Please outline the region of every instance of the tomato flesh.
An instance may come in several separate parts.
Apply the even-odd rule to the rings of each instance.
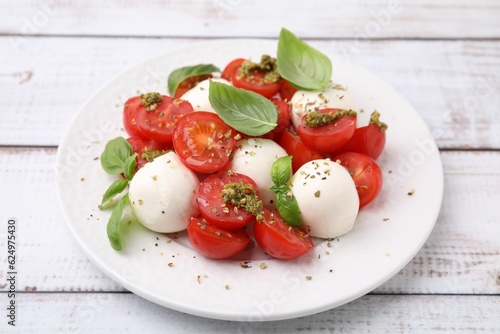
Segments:
[[[290,101],[297,90],[296,88],[291,85],[288,81],[284,80],[281,83],[280,89],[279,92],[282,99],[286,101]]]
[[[291,112],[288,104],[283,100],[278,98],[274,98],[270,100],[275,104],[278,109],[278,119],[277,126],[273,130],[266,134],[261,137],[273,140],[279,143],[284,131],[290,128],[291,124]]]
[[[239,58],[230,62],[223,71],[221,76],[222,78],[232,82],[235,87],[245,89],[262,95],[267,98],[271,98],[279,92],[281,85],[281,81],[272,82],[265,79],[265,73],[255,70],[249,75],[242,75],[241,66],[247,60]]]
[[[179,118],[193,111],[193,109],[190,103],[186,101],[178,99],[172,99],[171,97],[163,95],[162,100],[154,110],[148,110],[142,104],[137,108],[136,121],[137,126],[144,137],[163,143],[168,143],[172,142],[173,128]]]
[[[226,184],[233,183],[244,183],[252,186],[256,194],[258,194],[257,186],[253,180],[246,175],[222,171],[218,173],[210,175],[200,183],[197,193],[197,202],[202,216],[210,223],[217,227],[227,230],[231,230],[240,229],[250,223],[255,216],[242,208],[238,208],[228,203],[224,203],[221,194]]]
[[[190,220],[187,227],[188,239],[195,250],[207,258],[216,259],[222,259],[231,257],[242,251],[251,241],[248,235],[243,230],[227,231],[217,227],[201,219],[192,217]]]
[[[138,154],[136,158],[136,170],[138,170],[148,162],[146,158],[142,154],[149,151],[167,151],[173,148],[171,144],[164,144],[156,142],[151,140],[147,140],[140,137],[131,137],[127,139],[132,147],[133,152]]]
[[[367,155],[373,159],[377,159],[380,155],[385,147],[386,137],[385,131],[381,131],[379,127],[373,124],[369,124],[369,125],[362,127],[356,129],[353,136],[349,141],[349,142],[342,147],[331,155],[336,155],[345,152],[355,152]]]
[[[241,64],[246,60],[242,58],[237,58],[232,61],[226,66],[221,74],[221,77],[226,80],[231,82],[235,71],[240,68]]]
[[[222,121],[217,114],[208,112],[193,112],[180,118],[175,126],[173,136],[173,144],[176,152],[185,165],[195,171],[203,173],[209,173],[222,170],[228,163],[236,141],[234,138],[237,134],[235,130]]]
[[[288,155],[292,155],[292,169],[294,173],[304,164],[310,161],[318,159],[322,159],[325,157],[323,155],[317,152],[312,151],[301,141],[300,137],[287,130],[283,132],[283,134],[279,143],[282,148],[284,148]]]
[[[345,116],[338,119],[332,123],[326,125],[313,128],[310,127],[305,124],[306,114],[303,117],[300,125],[297,130],[301,139],[308,148],[314,151],[321,152],[331,152],[339,149],[347,143],[354,134],[356,127],[357,116]],[[334,113],[338,112],[338,109],[327,108],[329,109],[325,109],[319,110],[318,113]]]
[[[357,189],[360,202],[360,208],[372,202],[378,195],[382,187],[383,179],[381,170],[377,163],[373,159],[366,155],[354,152],[347,152],[336,156],[334,160],[339,160],[341,165],[345,167],[352,177]]]
[[[206,75],[201,75],[190,77],[181,82],[174,93],[173,97],[174,99],[178,99],[188,91],[193,88],[200,83],[200,82],[213,77],[210,73]]]
[[[143,106],[141,105],[142,101],[138,95],[127,100],[124,105],[123,116],[123,123],[125,131],[132,137],[137,137],[147,139],[142,133],[137,125],[136,116],[137,118],[138,109]]]
[[[313,248],[313,244],[311,238],[309,237],[304,229],[293,227],[285,223],[277,211],[271,211],[265,208],[263,212],[264,220],[261,222],[254,222],[254,233],[256,241],[265,252],[271,256],[280,259],[292,259],[303,255]]]

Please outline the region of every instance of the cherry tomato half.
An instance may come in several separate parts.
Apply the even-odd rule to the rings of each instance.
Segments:
[[[155,153],[153,152],[166,151],[170,150],[174,147],[170,144],[164,144],[160,143],[150,140],[143,139],[140,137],[131,137],[127,139],[132,147],[133,152],[138,154],[136,158],[136,170],[140,169],[143,165],[147,163],[148,161],[144,155],[149,153],[147,152]]]
[[[317,152],[312,151],[304,145],[299,136],[293,134],[289,131],[285,130],[282,135],[280,142],[279,141],[280,146],[284,148],[288,155],[293,156],[292,161],[292,169],[294,173],[304,164],[310,161],[318,159],[324,159],[323,155]]]
[[[377,159],[382,152],[385,146],[387,125],[379,121],[380,114],[377,112],[373,112],[370,122],[367,126],[360,127],[356,129],[353,136],[346,145],[342,147],[336,152],[331,154],[333,156],[345,152],[355,152],[367,155],[373,159]]]
[[[136,123],[143,136],[152,140],[163,143],[168,143],[172,142],[173,128],[179,118],[193,111],[193,109],[190,103],[186,101],[178,99],[172,99],[171,97],[162,95],[162,100],[154,110],[147,110],[146,107],[141,104],[137,109],[136,116]]]
[[[136,118],[138,111],[139,107],[145,108],[141,105],[142,101],[138,95],[127,100],[124,105],[123,116],[123,121],[124,127],[127,133],[132,137],[137,137],[147,139],[142,133],[138,127],[136,122]]]
[[[230,62],[223,71],[221,77],[232,82],[235,87],[249,90],[262,95],[267,98],[271,98],[278,93],[281,86],[281,80],[275,81],[269,81],[266,77],[266,73],[256,69],[250,73],[246,74],[243,74],[241,69],[243,64],[247,60],[239,58]],[[270,60],[270,57],[266,58]]]
[[[276,141],[274,142],[279,142],[285,130],[290,128],[291,124],[291,112],[288,104],[283,100],[278,98],[274,98],[270,100],[275,104],[278,109],[278,119],[277,126],[273,130],[268,133],[263,135],[262,138],[270,139]]]
[[[237,134],[235,130],[222,121],[217,114],[209,112],[194,112],[186,115],[179,119],[174,129],[173,138],[173,144],[176,152],[185,165],[195,171],[203,173],[209,173],[222,170],[228,163],[236,141],[234,138]]]
[[[226,80],[231,82],[233,77],[234,72],[238,69],[245,60],[246,59],[241,58],[237,58],[232,61],[226,66],[221,74],[221,77]]]
[[[174,99],[178,99],[188,91],[200,83],[200,82],[213,77],[210,73],[206,75],[201,75],[190,77],[181,82],[174,93],[173,97]]]
[[[254,215],[241,208],[238,208],[233,205],[224,203],[221,194],[226,184],[233,183],[243,183],[253,187],[255,194],[258,194],[257,186],[253,180],[246,175],[223,171],[210,175],[199,184],[197,195],[197,202],[202,216],[210,223],[217,227],[228,230],[240,229],[250,223],[254,217]]]
[[[306,113],[303,117],[300,125],[297,130],[301,139],[308,148],[314,151],[321,152],[331,152],[339,149],[349,141],[355,132],[357,116],[345,116],[338,119],[332,123],[326,125],[313,128],[305,125]],[[319,113],[336,113],[340,111],[337,109],[328,108],[317,111]]]
[[[254,232],[255,238],[260,247],[268,254],[279,259],[291,259],[296,258],[306,253],[314,247],[311,239],[304,229],[293,227],[285,223],[277,211],[269,211],[268,209],[264,209],[263,213],[264,219],[262,222],[254,222]]]
[[[347,152],[336,156],[334,160],[340,160],[340,164],[345,167],[352,177],[354,181],[360,202],[360,208],[366,205],[375,199],[379,193],[382,187],[383,179],[381,169],[373,159],[366,155],[354,152]]]
[[[281,83],[281,84],[279,92],[282,99],[286,101],[290,101],[297,90],[296,88],[291,85],[288,81],[284,80]]]
[[[228,231],[219,228],[201,219],[192,217],[190,220],[187,227],[188,238],[194,249],[207,258],[216,259],[223,259],[235,255],[244,249],[251,241],[248,235],[242,230]]]

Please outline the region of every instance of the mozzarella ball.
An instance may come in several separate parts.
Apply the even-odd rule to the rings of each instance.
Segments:
[[[147,228],[157,232],[166,233],[178,232],[186,229],[189,219],[198,214],[198,208],[195,195],[199,184],[199,181],[196,175],[184,165],[175,153],[172,151],[158,157],[141,168],[137,172],[130,183],[129,196],[133,212],[139,221]]]
[[[194,111],[204,111],[216,113],[212,107],[208,98],[209,94],[209,90],[210,80],[214,82],[222,83],[231,86],[233,85],[230,82],[224,79],[220,78],[210,78],[202,81],[197,85],[182,95],[180,99],[189,101],[192,106]]]
[[[274,203],[275,195],[268,189],[274,185],[271,176],[271,165],[279,158],[287,155],[286,151],[274,141],[267,139],[254,138],[242,140],[237,142],[233,158],[228,168],[233,172],[243,174],[249,176],[258,185],[259,197],[263,202],[264,206],[271,208],[275,208]]]
[[[359,199],[354,182],[346,169],[340,165],[328,159],[319,159],[307,163],[300,167],[291,179],[291,189],[298,203],[301,213],[302,223],[307,227],[308,233],[312,236],[323,238],[335,238],[348,232],[353,228],[359,209]]]
[[[295,129],[297,129],[301,122],[302,117],[306,114],[312,111],[328,108],[348,109],[354,109],[354,103],[348,89],[339,85],[333,85],[325,90],[317,92],[306,91],[298,90],[291,99],[292,115],[292,119]]]

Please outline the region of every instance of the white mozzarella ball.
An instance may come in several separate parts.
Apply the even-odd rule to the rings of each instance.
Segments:
[[[349,90],[339,85],[334,85],[321,92],[315,92],[298,90],[291,99],[292,115],[292,119],[295,129],[297,129],[301,122],[302,117],[309,112],[321,109],[330,108],[347,109],[345,110],[354,109],[354,103]]]
[[[230,82],[224,79],[220,78],[210,78],[202,81],[197,85],[182,95],[180,99],[189,101],[192,106],[194,111],[204,111],[216,113],[212,107],[208,98],[209,94],[209,90],[210,80],[214,82],[222,83],[231,86],[233,85]]]
[[[291,179],[291,187],[300,209],[302,222],[307,227],[308,233],[312,236],[323,238],[335,238],[348,232],[353,228],[359,209],[359,199],[354,182],[346,169],[340,165],[328,159],[319,159],[307,163],[300,167]]]
[[[158,157],[152,161],[144,165],[134,176],[130,183],[129,196],[133,212],[140,222],[147,228],[157,232],[166,233],[178,232],[183,230],[187,227],[188,221],[192,216],[196,216],[198,212],[195,196],[199,183],[197,176],[189,169],[185,166],[174,152],[169,152]]]
[[[275,195],[268,189],[274,185],[271,177],[271,165],[279,158],[287,155],[286,151],[274,141],[267,139],[253,138],[242,140],[237,142],[233,158],[228,168],[235,173],[245,174],[255,181],[258,187],[259,197],[263,202],[264,206],[270,208],[274,208],[274,203]]]

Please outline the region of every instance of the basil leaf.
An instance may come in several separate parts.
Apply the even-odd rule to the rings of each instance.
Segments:
[[[330,59],[325,55],[316,49],[310,46],[301,40],[287,29],[283,28],[280,34],[277,55],[278,68],[280,75],[298,89],[318,91],[329,87],[332,74],[332,65]]]
[[[131,180],[133,177],[135,173],[136,163],[136,158],[138,154],[136,153],[133,154],[133,155],[128,158],[127,159],[124,164],[124,174],[127,180]]]
[[[271,171],[271,178],[275,185],[282,185],[287,184],[291,177],[292,171],[292,167],[291,163],[292,159],[292,156],[285,156],[278,159],[272,164]]]
[[[296,227],[301,225],[300,212],[298,204],[291,190],[287,185],[292,175],[292,164],[291,166],[292,156],[285,156],[278,159],[272,164],[271,171],[271,178],[274,184],[269,190],[276,194],[275,199],[276,208],[285,222],[292,226]]]
[[[119,194],[126,188],[128,184],[128,180],[123,179],[119,179],[115,180],[108,188],[103,196],[101,204],[101,208],[107,202],[114,197]]]
[[[301,226],[300,212],[298,204],[295,198],[292,193],[290,188],[288,188],[282,192],[278,192],[276,195],[276,207],[281,216],[286,223],[292,226],[297,227]]]
[[[260,136],[272,130],[277,126],[278,112],[277,107],[269,100],[259,94],[246,90],[226,85],[221,83],[210,81],[209,92],[209,100],[211,105],[224,122],[238,131],[251,136]]]
[[[106,144],[105,149],[100,158],[102,168],[109,174],[116,175],[123,173],[126,160],[131,156],[133,152],[130,143],[122,137],[118,137],[111,140]]]
[[[113,249],[118,251],[122,249],[122,244],[120,228],[121,224],[121,219],[125,206],[129,204],[129,197],[127,193],[125,196],[121,198],[117,206],[113,210],[110,218],[107,225],[107,232],[108,238]]]
[[[220,72],[220,69],[215,66],[211,64],[198,64],[200,65],[188,66],[180,68],[175,70],[169,75],[168,80],[168,89],[170,96],[173,96],[176,90],[180,83],[181,83],[186,79],[190,77],[201,75],[206,75],[210,74],[214,72]]]

